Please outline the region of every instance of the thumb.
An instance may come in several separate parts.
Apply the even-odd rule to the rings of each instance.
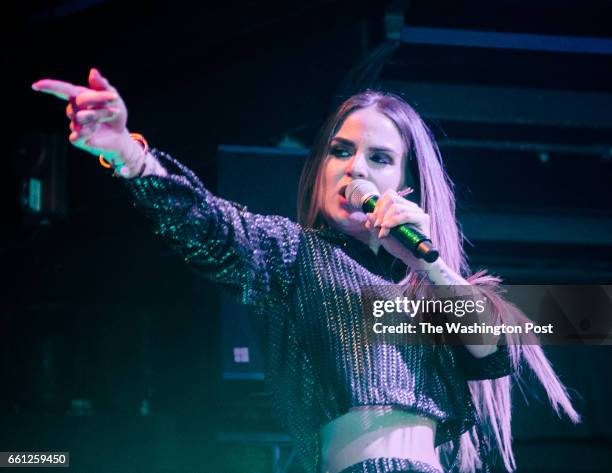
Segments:
[[[96,68],[92,68],[90,71],[88,80],[90,88],[94,90],[101,91],[109,91],[116,92],[116,89],[112,86],[110,84],[106,78],[104,78]]]

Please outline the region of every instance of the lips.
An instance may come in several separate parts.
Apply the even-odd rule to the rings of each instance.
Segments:
[[[348,185],[343,185],[339,190],[338,194],[339,196],[339,200],[341,207],[346,209],[347,211],[351,211],[351,206],[346,198],[345,193],[347,186]]]

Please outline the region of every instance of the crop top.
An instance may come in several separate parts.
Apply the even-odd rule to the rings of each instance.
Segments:
[[[146,213],[156,233],[165,239],[189,265],[230,293],[240,302],[253,307],[256,330],[266,365],[266,382],[272,396],[274,414],[293,440],[299,458],[307,473],[319,473],[321,447],[319,433],[321,427],[356,406],[375,405],[392,406],[425,416],[437,422],[435,446],[457,438],[475,424],[476,418],[467,383],[471,379],[492,379],[510,374],[512,369],[506,346],[483,358],[476,359],[462,346],[363,344],[364,324],[360,304],[360,287],[391,284],[405,276],[407,267],[381,248],[376,255],[367,245],[337,230],[305,228],[285,217],[253,214],[238,204],[213,195],[189,169],[165,153],[153,149],[154,153],[170,174],[164,177],[152,175],[125,180],[134,205]]]

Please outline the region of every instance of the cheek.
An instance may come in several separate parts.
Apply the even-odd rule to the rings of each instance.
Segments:
[[[320,206],[323,210],[327,210],[330,204],[330,194],[333,187],[334,175],[333,170],[329,164],[323,169],[323,173],[321,181],[321,186],[319,190],[319,198]]]
[[[403,166],[398,166],[394,168],[393,175],[392,175],[390,184],[396,191],[404,182],[404,173]]]
[[[397,190],[401,184],[402,178],[398,170],[390,169],[389,171],[381,174],[378,177],[375,181],[381,193],[388,189]]]
[[[324,172],[323,180],[324,192],[325,195],[329,195],[333,190],[339,179],[342,175],[342,171],[338,169],[338,167],[333,165],[333,161],[330,161],[326,166]]]

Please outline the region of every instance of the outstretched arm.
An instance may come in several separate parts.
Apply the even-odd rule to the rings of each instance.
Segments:
[[[262,215],[251,213],[238,204],[213,195],[189,169],[165,153],[153,149],[153,154],[170,173],[164,177],[153,175],[123,180],[133,196],[133,204],[144,211],[152,223],[156,233],[163,237],[191,267],[228,290],[243,304],[271,306],[285,302],[292,285],[299,244],[300,227],[289,219],[273,215]]]
[[[116,89],[95,69],[91,69],[86,87],[52,79],[44,79],[31,84],[34,90],[50,94],[67,102],[66,113],[70,121],[70,142],[75,146],[95,156],[101,155],[115,168],[115,172],[132,192],[134,205],[143,209],[150,218],[157,233],[166,239],[189,264],[204,275],[228,289],[243,303],[267,306],[285,301],[292,283],[292,273],[299,241],[299,226],[283,217],[257,215],[242,209],[238,205],[217,197],[208,191],[191,171],[167,155],[157,151],[145,152],[139,143],[132,139],[127,128],[127,108]]]
[[[33,90],[49,94],[67,102],[66,113],[70,121],[70,130],[69,141],[76,147],[96,156],[101,156],[113,166],[117,175],[128,178],[138,175],[153,174],[163,175],[165,171],[151,155],[144,152],[139,143],[132,139],[127,128],[128,111],[125,103],[117,91],[97,69],[91,68],[88,78],[88,86],[82,86],[54,79],[42,79],[32,84]]]

